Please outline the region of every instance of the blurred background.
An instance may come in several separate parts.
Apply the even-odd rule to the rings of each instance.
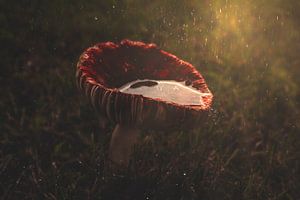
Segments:
[[[225,199],[300,199],[300,175],[300,42],[300,1],[296,0],[151,0],[128,0],[84,1],[57,0],[47,1],[31,0],[9,1],[1,0],[0,5],[0,41],[1,47],[0,104],[0,196],[4,199]],[[119,174],[113,173],[107,166],[107,149],[113,124],[104,129],[100,129],[98,118],[89,104],[78,92],[75,82],[75,70],[78,57],[86,48],[99,42],[110,41],[117,42],[125,38],[156,43],[160,48],[172,53],[194,65],[203,75],[215,98],[210,122],[188,132],[147,132],[141,137],[128,169]]]

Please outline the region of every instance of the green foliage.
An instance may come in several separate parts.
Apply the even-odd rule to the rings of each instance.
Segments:
[[[4,199],[274,199],[299,199],[300,117],[300,68],[300,23],[299,2],[295,0],[238,1],[174,0],[77,1],[57,0],[49,1],[0,1],[0,40],[1,46],[0,107],[0,196]],[[215,97],[213,110],[208,123],[188,132],[167,133],[163,132],[144,132],[128,169],[114,175],[107,166],[107,148],[113,124],[103,130],[99,127],[97,116],[77,90],[75,83],[75,67],[79,56],[85,48],[102,41],[119,41],[125,38],[155,43],[196,66],[204,76]]]

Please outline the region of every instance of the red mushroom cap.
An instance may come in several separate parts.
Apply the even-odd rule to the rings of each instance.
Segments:
[[[142,42],[123,40],[119,45],[111,42],[99,43],[83,52],[77,65],[77,71],[76,75],[79,87],[87,96],[97,111],[106,117],[111,121],[117,123],[133,125],[155,129],[183,126],[189,126],[193,123],[197,122],[206,118],[211,107],[213,96],[208,88],[202,75],[189,63],[184,61],[169,53],[159,49],[155,44],[146,44]],[[127,83],[138,79],[170,80],[181,81],[185,81],[191,84],[192,87],[203,93],[209,93],[210,95],[203,96],[203,105],[195,106],[182,105],[142,96],[142,95],[122,93],[117,89]]]

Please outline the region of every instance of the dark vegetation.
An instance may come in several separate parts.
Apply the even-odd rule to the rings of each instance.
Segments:
[[[60,0],[46,1],[31,0],[9,1],[1,0],[0,5],[0,42],[1,46],[0,105],[0,197],[4,199],[300,199],[300,193],[300,77],[300,3],[296,0],[213,1],[207,0],[179,1],[175,0],[75,1]],[[75,84],[75,68],[78,57],[85,48],[102,41],[119,41],[124,38],[153,42],[196,66],[204,76],[215,97],[211,121],[190,132],[155,132],[143,133],[128,170],[113,174],[107,164],[107,148],[113,124],[104,129],[100,128],[98,118],[85,99],[79,93]]]

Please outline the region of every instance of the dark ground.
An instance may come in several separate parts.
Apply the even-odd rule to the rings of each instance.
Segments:
[[[0,86],[0,195],[1,199],[300,199],[300,104],[300,3],[296,0],[212,1],[208,0],[174,1],[169,0],[115,1],[69,1],[65,0],[41,1],[9,1],[1,0],[0,5],[0,41],[1,65]],[[133,156],[128,170],[114,175],[107,165],[107,149],[113,124],[105,129],[100,129],[96,115],[85,99],[79,93],[75,84],[75,67],[79,56],[85,48],[102,41],[119,41],[124,38],[156,43],[163,49],[175,54],[197,67],[202,73],[215,96],[214,113],[209,123],[188,132],[144,132]]]

